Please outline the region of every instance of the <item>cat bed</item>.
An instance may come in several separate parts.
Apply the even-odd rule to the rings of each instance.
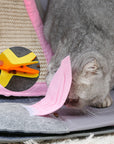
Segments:
[[[47,66],[51,58],[52,54],[49,44],[46,41],[43,35],[43,26],[41,18],[43,19],[45,15],[45,11],[47,6],[48,0],[17,0],[0,0],[0,13],[1,11],[0,20],[1,18],[0,29],[1,34],[0,41],[1,39],[0,48],[0,52],[1,52],[13,47],[16,54],[19,49],[23,47],[32,52],[37,56],[40,66],[40,74],[37,80],[37,82],[27,89],[22,91],[17,91],[11,90],[6,87],[0,86],[0,95],[1,93],[0,100],[0,142],[15,142],[26,141],[31,139],[38,140],[58,139],[84,136],[88,136],[90,133],[99,134],[114,133],[114,103],[110,108],[100,109],[88,107],[84,112],[80,111],[69,108],[64,106],[55,112],[44,116],[36,116],[38,115],[30,116],[30,115],[23,105],[30,105],[34,104],[42,99],[45,95],[47,91],[47,86],[45,80],[46,75],[47,71]],[[114,98],[114,90],[111,93],[113,100]]]

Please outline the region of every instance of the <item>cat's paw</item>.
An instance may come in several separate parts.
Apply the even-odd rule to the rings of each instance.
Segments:
[[[98,103],[92,104],[92,107],[103,108],[104,108],[108,107],[112,105],[112,100],[111,96],[107,96],[102,103]]]

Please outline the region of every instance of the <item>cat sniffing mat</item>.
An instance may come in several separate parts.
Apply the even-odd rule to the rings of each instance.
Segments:
[[[62,76],[63,80],[61,78],[61,92],[59,88],[60,103],[62,101],[61,105],[52,111],[47,113],[49,115],[42,116],[34,115],[30,116],[29,112],[25,109],[25,105],[29,106],[34,105],[47,97],[38,97],[41,96],[48,95],[47,92],[51,90],[47,88],[45,80],[46,75],[47,71],[47,66],[51,58],[52,54],[50,46],[46,41],[43,34],[43,25],[40,17],[44,18],[43,17],[46,9],[46,5],[48,1],[44,0],[23,0],[0,0],[0,13],[1,11],[0,20],[1,18],[0,26],[0,34],[1,32],[0,41],[0,51],[2,55],[1,61],[5,59],[8,62],[3,64],[1,67],[1,74],[3,73],[4,69],[3,69],[9,61],[11,70],[7,66],[5,70],[7,73],[8,78],[3,84],[2,80],[0,87],[0,95],[1,93],[0,102],[0,142],[12,142],[25,141],[30,139],[39,140],[58,139],[68,137],[86,136],[91,133],[98,134],[110,133],[114,132],[114,102],[110,108],[100,109],[88,107],[86,111],[83,112],[76,110],[63,106],[64,102],[67,97],[71,83],[71,72],[69,71],[65,72],[66,69],[70,70],[71,68],[64,65],[64,60],[57,72],[59,74]],[[69,82],[69,87],[67,84],[67,88],[63,83]],[[111,93],[113,100],[114,98],[114,90]],[[52,84],[56,84],[55,80],[52,80]],[[14,75],[9,78],[8,74]],[[25,61],[18,60],[22,58]],[[53,93],[53,96],[56,95],[56,93]],[[54,113],[51,113],[56,110],[58,110]],[[12,83],[15,84],[12,87]],[[66,58],[69,60],[69,57]],[[9,58],[9,54],[11,55]],[[64,70],[62,69],[64,66]],[[5,75],[6,78],[6,72]]]

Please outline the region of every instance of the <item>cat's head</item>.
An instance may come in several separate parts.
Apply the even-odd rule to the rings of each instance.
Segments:
[[[91,105],[95,103],[102,102],[108,94],[109,93],[110,81],[110,71],[108,68],[106,61],[106,59],[104,60],[103,58],[99,57],[95,58],[95,57],[88,58],[87,56],[85,59],[83,56],[80,65],[78,62],[78,68],[77,65],[73,64],[73,76],[72,83],[68,98],[65,104],[66,104],[69,106],[71,106],[79,108],[83,107],[85,105]]]

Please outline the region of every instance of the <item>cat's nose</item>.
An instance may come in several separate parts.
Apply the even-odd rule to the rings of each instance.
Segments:
[[[65,101],[64,105],[71,106],[76,106],[79,101],[79,98],[75,99],[67,98],[66,103]]]

